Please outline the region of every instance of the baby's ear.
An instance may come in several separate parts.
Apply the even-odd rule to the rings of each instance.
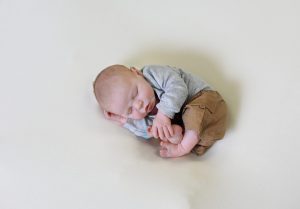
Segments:
[[[130,70],[135,73],[139,75],[143,76],[142,72],[134,67],[130,67]]]
[[[103,113],[106,119],[111,120],[114,122],[115,122],[119,125],[123,125],[127,122],[127,118],[124,117],[113,113],[109,112],[105,110],[103,110]]]

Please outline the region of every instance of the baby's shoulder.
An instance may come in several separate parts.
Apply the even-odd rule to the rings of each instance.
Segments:
[[[145,65],[141,70],[143,74],[147,77],[148,76],[154,78],[164,77],[169,75],[172,74],[180,74],[180,70],[174,67],[173,67],[166,65]]]

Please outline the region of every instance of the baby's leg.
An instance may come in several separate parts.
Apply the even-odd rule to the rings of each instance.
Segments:
[[[173,136],[168,138],[166,137],[167,141],[171,143],[174,144],[179,144],[182,140],[183,139],[182,130],[181,126],[174,124],[172,126],[174,133],[174,135]],[[164,140],[162,141],[166,141],[166,140]]]
[[[196,131],[190,130],[186,130],[188,131],[185,131],[182,141],[178,144],[173,144],[168,142],[162,141],[160,144],[162,149],[160,151],[160,156],[163,157],[179,157],[187,154],[191,152],[191,151],[198,142],[199,140]]]

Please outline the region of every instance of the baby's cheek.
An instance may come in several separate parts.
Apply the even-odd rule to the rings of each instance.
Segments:
[[[137,120],[142,119],[140,114],[136,112],[134,112],[131,117],[132,119]]]

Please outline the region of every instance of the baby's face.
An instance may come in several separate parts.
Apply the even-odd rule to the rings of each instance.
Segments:
[[[118,86],[114,89],[111,101],[107,111],[111,112],[124,117],[134,119],[141,119],[148,115],[148,113],[152,111],[156,104],[155,96],[154,91],[148,82],[144,78],[141,72],[131,68],[131,71],[129,75],[124,77]]]

